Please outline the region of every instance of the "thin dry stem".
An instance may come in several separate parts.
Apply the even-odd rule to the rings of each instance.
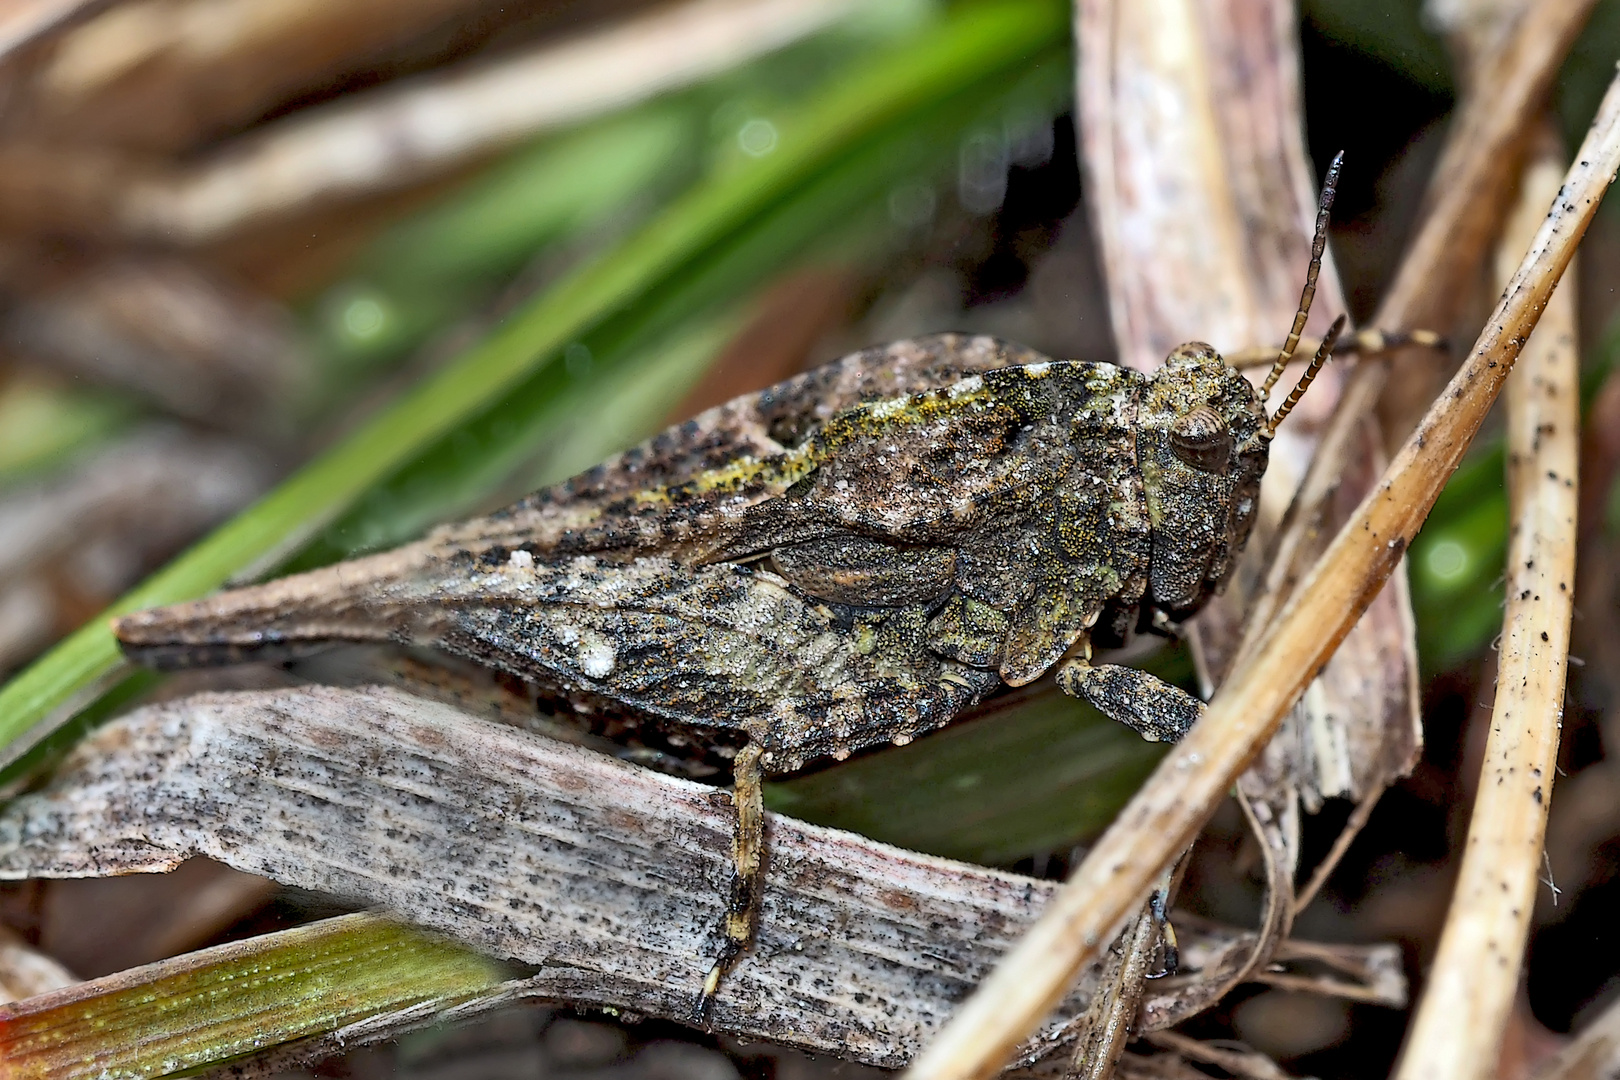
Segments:
[[[961,1080],[992,1075],[1059,998],[1080,968],[1094,960],[1146,894],[1155,874],[1189,842],[1239,774],[1255,758],[1304,689],[1391,575],[1499,392],[1620,162],[1620,79],[1611,86],[1557,201],[1464,366],[1268,631],[1252,659],[1240,664],[1182,743],[1168,755],[1030,931],[911,1067],[912,1080]]]
[[[1485,255],[1530,134],[1566,54],[1589,17],[1596,0],[1540,0],[1478,65],[1490,78],[1477,80],[1456,119],[1428,188],[1429,208],[1373,320],[1376,326],[1398,329],[1415,327],[1444,328],[1451,324],[1465,291],[1458,276],[1471,273]],[[1423,410],[1437,381],[1438,368],[1431,366],[1404,372],[1382,405],[1390,438],[1400,437]],[[1434,268],[1442,268],[1447,280],[1435,277]]]
[[[296,117],[246,138],[190,171],[135,187],[118,214],[129,232],[199,243],[229,232],[250,221],[306,208],[315,203],[409,185],[542,132],[619,108],[767,53],[820,28],[851,10],[853,0],[692,0],[500,62],[447,71],[412,83],[347,98],[340,103]]]
[[[1507,596],[1492,720],[1460,873],[1434,964],[1396,1075],[1404,1080],[1494,1077],[1517,987],[1538,881],[1561,722],[1572,610],[1576,547],[1579,379],[1573,283],[1567,280],[1553,296],[1507,392],[1509,478],[1512,530],[1506,579]],[[1541,222],[1541,207],[1558,195],[1562,155],[1544,152],[1525,171],[1519,200],[1502,241],[1499,257],[1522,248]]]
[[[473,40],[504,21],[490,0],[248,0],[93,0],[44,0],[58,8],[79,7],[75,24],[48,38],[15,65],[6,103],[6,130],[27,140],[164,153],[190,150],[206,139],[226,136],[311,95],[323,97],[349,77],[376,70],[412,66],[435,58],[434,31],[478,21]]]
[[[1263,1055],[1255,1052],[1207,1043],[1176,1032],[1166,1031],[1152,1034],[1147,1040],[1157,1046],[1171,1050],[1188,1059],[1214,1065],[1237,1077],[1242,1077],[1248,1080],[1292,1080],[1291,1076]]]

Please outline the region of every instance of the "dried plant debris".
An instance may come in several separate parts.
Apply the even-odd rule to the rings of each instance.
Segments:
[[[495,956],[542,967],[527,992],[679,1019],[689,1016],[692,987],[704,974],[729,871],[730,810],[712,789],[501,725],[393,689],[312,689],[203,695],[138,710],[103,729],[78,748],[46,789],[15,800],[0,816],[0,876],[10,879],[160,871],[198,854],[293,885],[383,907]],[[1035,917],[1055,885],[921,855],[771,815],[771,850],[756,947],[720,988],[712,1019],[716,1028],[890,1067],[903,1064],[986,968]],[[1351,947],[1299,944],[1295,956],[1322,957],[1371,994],[1388,962]],[[1031,1063],[1067,1045],[1095,978],[1086,979],[1023,1053]],[[1181,940],[1191,969],[1225,954],[1233,932],[1190,923]]]
[[[101,139],[75,145],[27,130],[10,142],[9,183],[0,185],[0,217],[19,230],[51,228],[104,231],[134,239],[198,244],[220,239],[254,224],[423,182],[493,155],[528,138],[597,117],[723,72],[823,29],[857,9],[849,0],[688,0],[559,41],[551,37],[515,55],[475,60],[308,109],[241,135],[195,163],[169,163],[109,148],[126,141],[101,130]],[[197,47],[182,35],[130,23],[153,21],[154,3],[126,5],[104,16],[106,29],[86,27],[68,41],[44,76],[43,109],[73,109],[81,123],[98,127],[118,112],[103,96],[121,75],[139,80],[142,48],[160,56]],[[490,5],[459,0],[412,0],[417,17],[447,14],[434,8]],[[65,212],[45,206],[64,177],[74,178]],[[220,23],[253,16],[219,9],[253,6],[239,1],[213,10]],[[367,24],[395,22],[344,10],[337,21]],[[242,97],[277,89],[256,84],[251,74],[242,80]],[[140,89],[164,97],[178,89],[159,79]],[[323,19],[318,4],[289,18]],[[152,138],[178,138],[185,115],[169,134],[153,129]],[[211,102],[211,110],[227,111],[233,105],[229,95]],[[283,65],[278,74],[292,82],[300,65]],[[143,122],[130,128],[156,128],[151,109]],[[262,46],[253,56],[256,67],[270,50]],[[170,79],[191,75],[176,64]],[[186,25],[183,19],[162,19],[163,26]]]
[[[259,453],[232,439],[195,435],[171,426],[143,426],[48,475],[0,493],[0,669],[19,663],[45,642],[73,627],[202,530],[246,504],[270,482],[273,471]]]
[[[708,968],[729,874],[730,809],[708,788],[497,725],[393,691],[313,688],[279,694],[210,695],[138,711],[87,740],[47,791],[15,801],[0,819],[0,873],[9,878],[164,870],[197,853],[295,885],[377,904],[488,952],[569,976],[582,1001],[683,1018]],[[773,817],[771,872],[763,893],[758,947],[722,987],[712,1017],[720,1028],[893,1067],[901,1063],[1039,908],[1051,885],[903,852],[852,836]]]
[[[294,410],[313,389],[312,359],[287,313],[270,301],[224,283],[185,260],[147,257],[120,259],[84,267],[59,286],[19,298],[0,324],[14,348],[45,363],[138,394],[177,416],[207,424],[260,433],[286,433]]]
[[[312,0],[288,0],[272,5],[256,0],[128,0],[120,3],[96,2],[75,5],[83,21],[40,43],[27,60],[10,106],[7,127],[20,139],[102,144],[143,151],[180,151],[229,132],[297,100],[409,52],[410,43],[467,17],[499,18],[493,5],[475,0],[370,0],[335,6]]]

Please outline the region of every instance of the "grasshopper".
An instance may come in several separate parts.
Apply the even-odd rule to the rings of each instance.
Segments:
[[[614,740],[696,756],[733,772],[734,872],[720,943],[694,1010],[699,1021],[754,931],[764,855],[761,779],[881,744],[903,744],[944,724],[1003,685],[1023,686],[1055,668],[1058,685],[1153,740],[1179,739],[1203,706],[1187,693],[1133,668],[1091,663],[1091,638],[1145,628],[1173,629],[1221,588],[1250,534],[1272,435],[1335,345],[1341,316],[1289,398],[1269,416],[1264,401],[1298,344],[1316,286],[1338,161],[1324,189],[1306,284],[1290,336],[1260,391],[1204,343],[1180,345],[1151,376],[1105,363],[1059,361],[989,338],[946,334],[867,350],[706,412],[568,481],[485,518],[442,527],[415,543],[334,566],[117,620],[116,633],[132,658],[162,668],[286,656],[339,642],[392,642],[432,647],[529,681],[548,705]]]

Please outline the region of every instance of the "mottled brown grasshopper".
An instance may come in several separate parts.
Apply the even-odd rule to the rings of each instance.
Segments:
[[[1298,342],[1316,285],[1337,161],[1324,191],[1309,274],[1293,331],[1260,392],[1204,343],[1181,345],[1152,376],[1104,363],[1057,361],[989,338],[945,335],[871,349],[709,411],[577,477],[489,517],[443,528],[397,550],[119,620],[115,630],[131,656],[160,668],[286,655],[337,642],[399,642],[434,647],[530,681],[552,707],[615,739],[730,764],[736,788],[735,877],[717,957],[699,999],[700,1016],[753,931],[763,855],[761,778],[884,743],[903,744],[942,725],[1004,684],[1024,685],[1055,667],[1058,684],[1151,739],[1178,739],[1200,712],[1197,699],[1136,669],[1090,663],[1092,636],[1183,621],[1221,587],[1250,533],[1272,434],[1333,347],[1341,317],[1291,396],[1269,417],[1263,402]]]

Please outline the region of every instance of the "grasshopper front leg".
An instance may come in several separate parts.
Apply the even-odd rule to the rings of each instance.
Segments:
[[[1205,710],[1205,704],[1186,692],[1144,671],[1112,664],[1090,665],[1090,640],[1082,640],[1076,654],[1061,665],[1056,674],[1057,683],[1066,693],[1090,702],[1106,716],[1134,730],[1149,741],[1177,742]]]
[[[693,1009],[693,1019],[701,1025],[705,1024],[720,982],[751,941],[757,921],[762,879],[764,844],[764,817],[761,762],[762,751],[757,744],[749,743],[739,750],[733,762],[734,784],[732,795],[735,817],[732,849],[733,877],[722,925],[722,944]]]

